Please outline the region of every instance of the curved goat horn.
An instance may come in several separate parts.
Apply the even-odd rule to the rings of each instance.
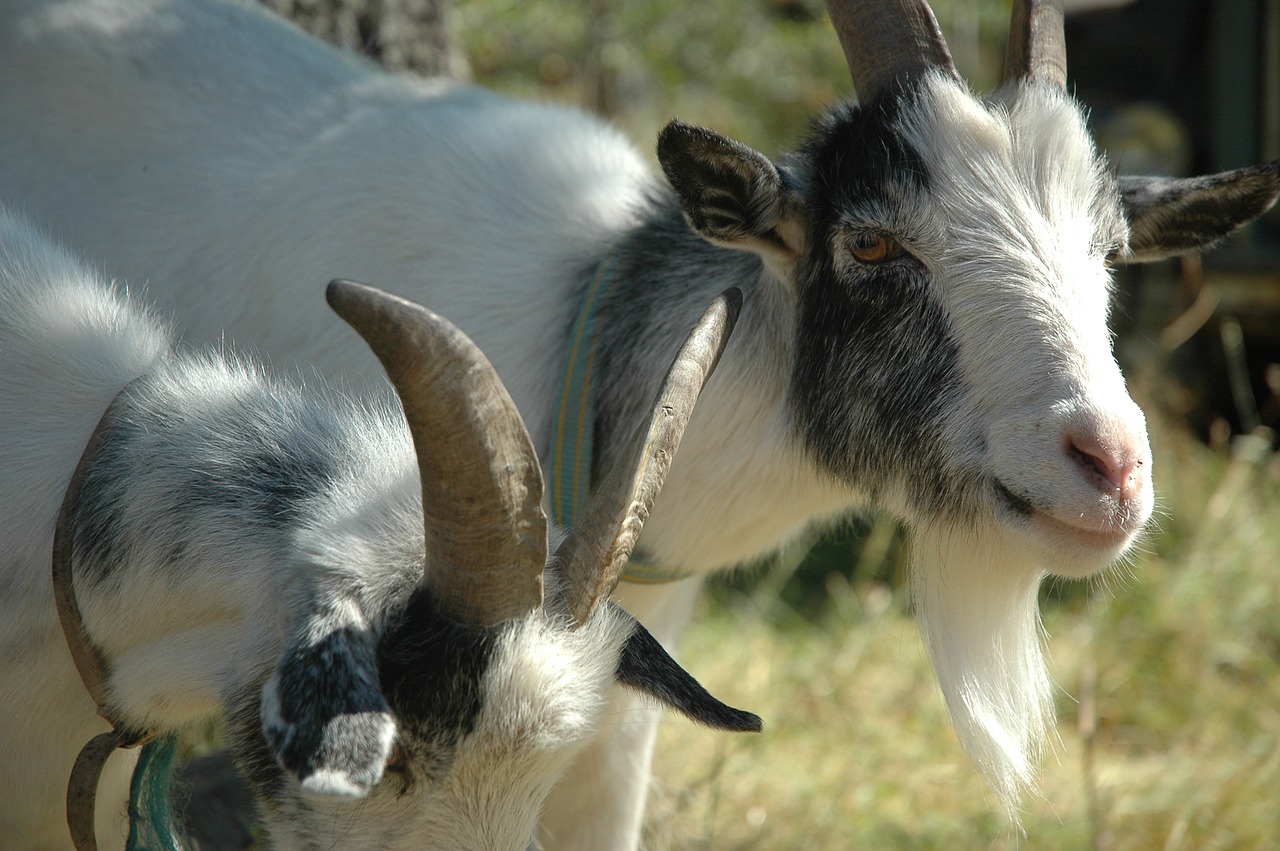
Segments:
[[[1067,67],[1063,10],[1061,0],[1015,0],[1012,11],[1003,78],[1006,83],[1023,78],[1042,81],[1065,91]]]
[[[567,585],[566,606],[578,626],[586,621],[600,601],[608,597],[619,582],[673,458],[699,394],[716,365],[735,324],[742,302],[742,293],[734,287],[721,294],[708,307],[675,358],[656,398],[648,422],[637,429],[618,459],[594,491],[589,506],[555,554]]]
[[[942,69],[954,78],[959,76],[931,8],[922,0],[885,0],[875,3],[852,0],[827,0],[828,11],[844,52],[859,99],[864,105],[884,93],[898,80],[916,77],[931,69]]]
[[[427,563],[423,582],[446,615],[468,625],[489,626],[526,614],[542,604],[542,577],[547,555],[547,524],[541,505],[543,482],[535,451],[522,420],[491,364],[465,334],[441,317],[423,307],[365,285],[341,280],[331,282],[325,294],[331,307],[364,338],[381,361],[400,398],[417,453],[422,484]]]

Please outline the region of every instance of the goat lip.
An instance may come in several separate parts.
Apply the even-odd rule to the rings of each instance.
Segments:
[[[1075,547],[1098,551],[1119,550],[1125,547],[1140,530],[1104,522],[1086,525],[1073,518],[1069,521],[1040,510],[1036,510],[1027,518],[1030,525],[1038,532],[1050,538]]]
[[[995,484],[998,497],[1008,511],[1012,513],[1036,535],[1077,550],[1085,549],[1097,552],[1118,551],[1123,549],[1141,529],[1141,524],[1135,527],[1106,520],[1089,522],[1082,517],[1064,517],[1039,505],[1034,501],[1016,492],[998,480]]]

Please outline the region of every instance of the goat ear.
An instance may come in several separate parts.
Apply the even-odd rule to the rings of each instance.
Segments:
[[[300,629],[301,637],[285,652],[272,676],[263,687],[261,717],[265,739],[280,764],[297,778],[304,793],[318,797],[363,798],[380,781],[395,738],[395,722],[379,687],[374,639],[367,629],[344,626],[326,630]]]
[[[1269,163],[1201,177],[1181,178],[1121,177],[1119,181],[1123,203],[1131,231],[1128,252],[1117,258],[1118,262],[1145,262],[1191,252],[1211,246],[1267,211],[1280,195],[1280,160]]]
[[[660,132],[657,149],[659,162],[680,200],[683,212],[690,225],[707,240],[726,247],[753,250],[771,260],[790,264],[803,252],[805,228],[800,197],[776,166],[765,156],[748,147],[709,130],[673,120]]]
[[[730,707],[718,700],[672,658],[662,646],[640,623],[610,602],[619,615],[635,625],[624,644],[616,672],[616,680],[655,698],[664,705],[695,721],[717,729],[733,732],[760,732],[763,728],[762,720],[752,713]]]

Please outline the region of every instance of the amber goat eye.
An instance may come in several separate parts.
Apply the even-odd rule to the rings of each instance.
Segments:
[[[904,251],[900,243],[885,234],[876,232],[869,232],[854,236],[849,241],[849,249],[856,259],[864,263],[874,264],[893,259],[902,255]]]

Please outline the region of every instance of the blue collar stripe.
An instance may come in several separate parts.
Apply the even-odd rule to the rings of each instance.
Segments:
[[[591,376],[598,339],[594,329],[599,298],[611,278],[614,253],[612,249],[599,267],[585,294],[582,307],[574,324],[558,413],[554,424],[549,464],[551,472],[551,507],[555,523],[567,528],[573,525],[586,503],[590,485],[590,468],[593,445],[594,419],[594,398],[591,385]]]
[[[596,321],[599,304],[614,279],[615,244],[601,263],[584,296],[581,310],[573,326],[567,361],[563,374],[561,401],[553,426],[549,460],[552,516],[555,522],[565,528],[571,527],[585,508],[590,490],[595,408],[595,396],[592,380],[598,341]],[[636,584],[663,584],[687,578],[689,574],[637,561],[632,558],[622,580]]]

